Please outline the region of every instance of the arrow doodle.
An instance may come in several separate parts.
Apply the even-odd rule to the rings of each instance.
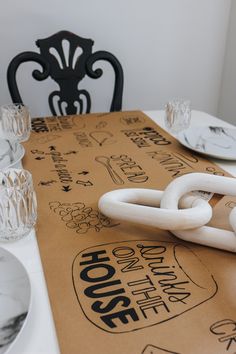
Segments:
[[[82,171],[82,172],[77,173],[80,175],[86,175],[90,172],[86,171]]]
[[[76,184],[80,184],[84,186],[85,187],[89,186],[93,186],[93,183],[92,182],[88,180],[88,181],[77,180],[76,183]]]
[[[56,149],[56,147],[54,146],[49,146],[50,151],[55,151]]]
[[[69,185],[65,186],[62,186],[62,191],[67,192],[69,192],[71,189]]]

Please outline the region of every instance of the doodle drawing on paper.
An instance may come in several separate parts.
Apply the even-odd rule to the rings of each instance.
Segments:
[[[88,232],[88,230],[93,229],[98,232],[103,228],[108,228],[113,227],[119,225],[118,223],[114,223],[107,217],[102,214],[98,211],[93,209],[90,207],[86,207],[84,203],[80,202],[70,203],[62,203],[58,201],[54,201],[49,203],[49,207],[55,213],[60,216],[61,220],[65,223],[68,228],[73,229],[79,234],[84,234]]]

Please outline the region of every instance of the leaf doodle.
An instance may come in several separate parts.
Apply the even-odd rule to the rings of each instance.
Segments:
[[[75,229],[78,234],[85,234],[90,229],[94,229],[97,233],[103,228],[109,227],[113,227],[119,225],[119,223],[114,223],[108,218],[96,210],[94,210],[90,207],[86,207],[84,203],[80,202],[70,203],[62,203],[58,201],[49,202],[49,206],[52,211],[60,216],[62,221],[65,222],[66,226],[71,229]]]

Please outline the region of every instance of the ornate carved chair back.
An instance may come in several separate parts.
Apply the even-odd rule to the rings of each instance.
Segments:
[[[117,111],[121,110],[122,106],[123,84],[124,78],[122,66],[116,57],[111,53],[104,51],[99,51],[92,53],[92,49],[94,42],[93,40],[80,37],[68,31],[61,31],[47,38],[37,40],[36,43],[41,53],[27,51],[19,54],[13,58],[8,67],[7,76],[7,80],[10,93],[13,102],[18,103],[23,103],[17,84],[16,75],[18,68],[22,63],[32,61],[41,65],[43,71],[34,70],[32,74],[33,78],[39,81],[45,80],[50,76],[58,85],[60,90],[55,90],[49,95],[48,99],[50,110],[53,115],[67,115],[79,113],[89,113],[91,109],[91,97],[88,91],[84,89],[80,89],[80,83],[86,75],[91,78],[97,79],[101,77],[103,73],[102,68],[93,69],[93,64],[100,60],[108,61],[114,69],[115,79],[110,111]]]

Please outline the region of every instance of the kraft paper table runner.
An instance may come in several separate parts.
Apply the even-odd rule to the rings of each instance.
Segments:
[[[236,305],[235,297],[236,283],[236,258],[233,254],[182,241],[173,236],[169,232],[112,220],[99,213],[97,203],[100,196],[108,191],[119,188],[144,188],[163,189],[173,178],[191,172],[204,172],[229,175],[217,166],[204,158],[187,150],[143,113],[137,111],[77,116],[38,118],[33,121],[33,132],[29,141],[25,143],[26,153],[23,166],[32,172],[38,201],[38,221],[36,231],[61,351],[64,354],[144,354],[177,353],[181,354],[198,353],[236,353],[235,335]],[[211,223],[227,227],[226,217],[235,200],[224,196],[215,206],[217,216]]]

